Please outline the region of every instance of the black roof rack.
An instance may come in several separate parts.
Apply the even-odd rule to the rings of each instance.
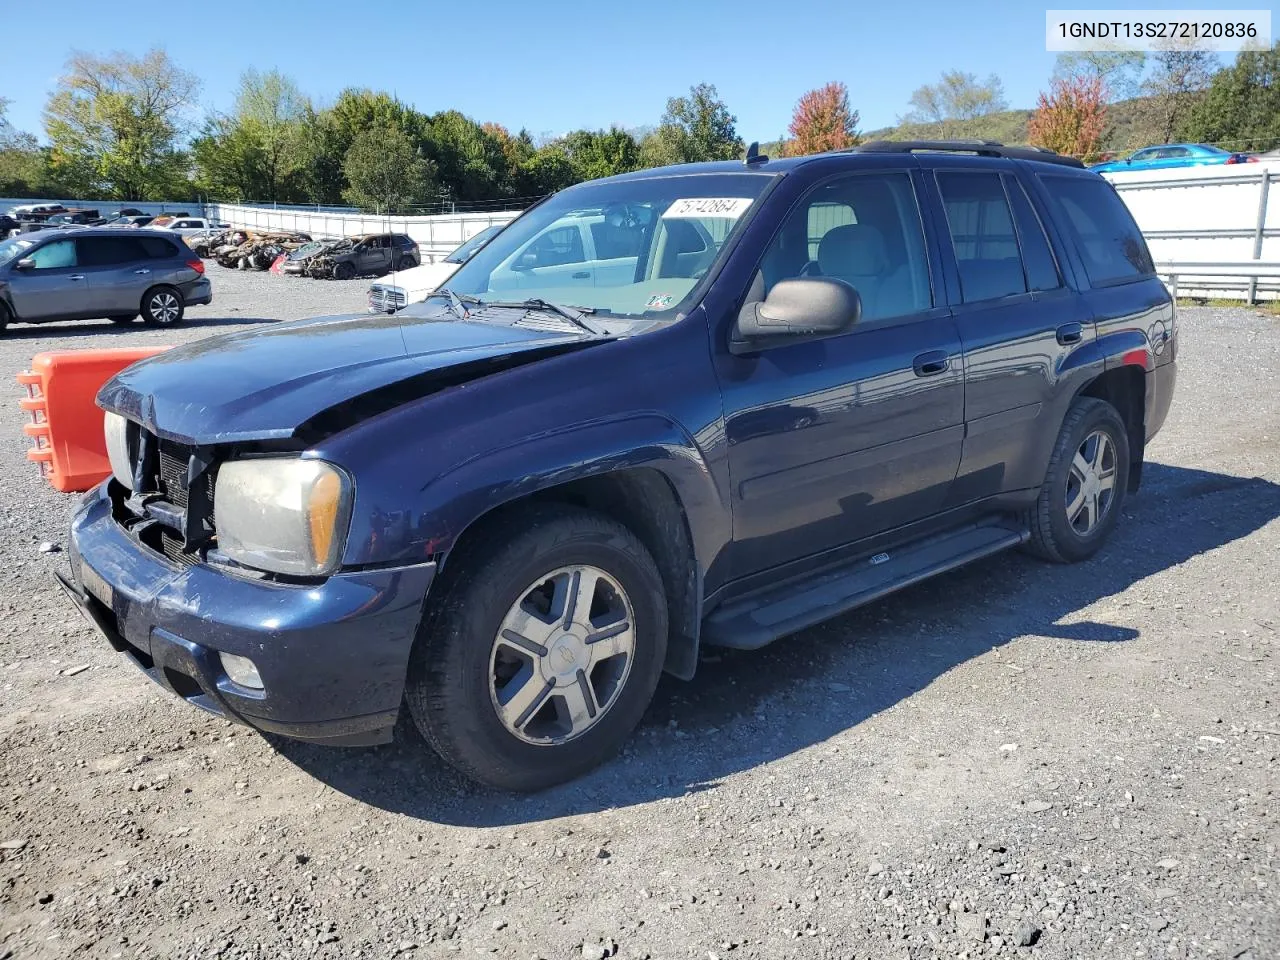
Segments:
[[[940,140],[898,141],[876,140],[850,148],[848,152],[869,153],[908,153],[920,151],[955,152],[971,153],[978,155],[1037,161],[1081,168],[1085,165],[1076,158],[1065,156],[1044,148],[1031,146],[1006,146],[1000,142],[988,140]]]

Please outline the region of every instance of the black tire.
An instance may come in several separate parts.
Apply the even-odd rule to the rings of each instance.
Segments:
[[[185,313],[185,305],[181,292],[175,288],[168,286],[159,286],[147,291],[141,302],[141,312],[144,323],[150,326],[172,327],[181,323]]]
[[[574,507],[545,506],[514,513],[470,536],[450,558],[441,593],[429,606],[412,653],[406,687],[406,703],[420,733],[444,760],[474,781],[502,790],[533,791],[572,779],[614,755],[642,717],[652,697],[662,671],[667,641],[667,607],[659,571],[648,551],[630,530],[609,518]],[[524,741],[498,717],[492,656],[504,617],[539,579],[571,565],[592,565],[619,583],[634,617],[632,660],[594,724],[561,743],[541,744]],[[537,702],[550,705],[557,694],[553,691]]]
[[[415,259],[411,256],[407,256],[402,259],[398,268],[397,269],[402,271],[414,268],[418,265]]]
[[[1036,504],[1023,516],[1032,534],[1026,547],[1029,552],[1054,562],[1076,562],[1089,558],[1101,548],[1119,520],[1127,487],[1130,467],[1128,433],[1123,420],[1117,410],[1104,400],[1082,396],[1074,401],[1063,423]],[[1072,520],[1068,506],[1068,491],[1082,489],[1072,468],[1077,453],[1098,434],[1105,435],[1111,446],[1110,461],[1113,467],[1109,499],[1098,495],[1097,517],[1089,525],[1087,508],[1074,514],[1081,520]],[[1105,473],[1107,456],[1103,447],[1101,472]]]
[[[133,315],[120,315],[112,316],[108,318],[112,323],[120,325],[131,325],[137,318],[137,314]]]
[[[356,274],[355,267],[349,262],[343,261],[335,264],[333,268],[333,277],[337,280],[349,280],[354,278]]]
[[[6,304],[0,301],[0,333],[3,333],[9,323],[13,322],[13,316]]]

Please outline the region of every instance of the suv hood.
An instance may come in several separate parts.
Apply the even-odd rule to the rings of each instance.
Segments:
[[[361,314],[308,320],[197,341],[132,365],[107,382],[98,394],[98,405],[136,420],[162,438],[195,445],[293,437],[312,420],[336,428],[451,385],[608,339],[577,331],[551,332],[480,321]],[[347,417],[341,408],[357,399]]]

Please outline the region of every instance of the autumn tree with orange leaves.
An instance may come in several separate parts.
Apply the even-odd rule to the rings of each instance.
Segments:
[[[831,82],[817,89],[806,92],[797,102],[789,129],[791,137],[785,145],[784,152],[790,156],[798,156],[851,147],[861,142],[857,128],[859,112],[850,109],[847,88],[842,82]]]
[[[1107,98],[1105,85],[1099,76],[1076,75],[1053,80],[1050,91],[1039,94],[1038,105],[1028,123],[1029,143],[1089,162],[1097,159],[1102,153],[1102,142],[1106,132]]]

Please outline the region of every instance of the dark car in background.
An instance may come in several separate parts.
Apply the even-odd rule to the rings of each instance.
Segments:
[[[361,275],[381,275],[391,271],[405,270],[419,265],[421,261],[416,242],[406,234],[386,233],[316,242],[318,246],[302,248],[284,262],[281,270],[287,274],[348,280]]]
[[[434,749],[468,777],[504,789],[535,789],[569,779],[616,753],[644,713],[663,672],[691,679],[706,645],[753,650],[927,578],[1018,545],[1052,562],[1081,562],[1102,550],[1142,480],[1146,445],[1165,422],[1176,382],[1176,311],[1135,222],[1112,185],[1068,157],[987,142],[867,143],[846,152],[647,169],[563,189],[519,216],[450,277],[444,289],[394,314],[326,317],[187,344],[127,368],[99,391],[113,475],[74,507],[65,589],[114,649],[190,704],[273,733],[342,745],[388,741],[404,709]],[[1076,578],[1106,575],[1107,560]]]
[[[38,322],[106,318],[118,323],[130,323],[140,315],[148,325],[171,326],[182,321],[186,305],[212,303],[212,290],[201,260],[177,238],[153,231],[104,227],[74,230],[52,230],[14,236],[0,242],[0,329],[13,322]]]

